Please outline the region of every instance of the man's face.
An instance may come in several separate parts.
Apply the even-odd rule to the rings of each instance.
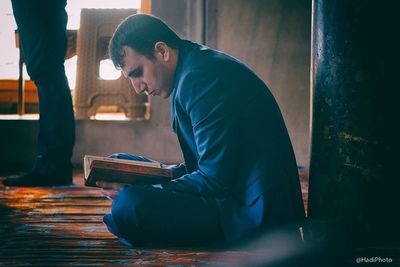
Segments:
[[[172,90],[174,74],[168,66],[163,54],[156,50],[153,59],[149,59],[131,48],[126,46],[124,48],[124,66],[122,69],[123,75],[130,80],[136,93],[141,94],[145,94],[155,96],[159,96],[166,99],[170,94]]]

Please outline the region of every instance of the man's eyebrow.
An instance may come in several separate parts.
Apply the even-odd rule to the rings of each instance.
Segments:
[[[127,74],[128,77],[137,77],[141,76],[142,68],[143,67],[139,66],[135,68],[129,72]]]

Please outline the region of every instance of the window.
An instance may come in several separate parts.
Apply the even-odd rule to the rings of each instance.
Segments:
[[[16,27],[15,21],[12,12],[11,1],[0,1],[0,25],[2,25],[0,28],[0,39],[2,40],[0,43],[0,79],[18,79],[18,66],[19,52],[15,44],[15,40],[14,31]]]

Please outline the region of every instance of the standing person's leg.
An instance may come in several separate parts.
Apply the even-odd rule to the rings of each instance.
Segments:
[[[155,245],[194,246],[203,245],[214,245],[225,241],[220,222],[218,207],[215,199],[180,192],[176,192],[161,188],[150,186],[124,186],[121,190],[113,202],[112,208],[112,212],[104,217],[104,222],[107,224],[109,231],[118,237],[127,241],[134,246]]]
[[[3,183],[10,186],[39,186],[67,184],[72,183],[72,168],[70,160],[75,139],[75,128],[71,94],[65,74],[64,65],[64,59],[67,45],[66,32],[67,15],[65,10],[66,0],[60,0],[54,1],[48,0],[32,1],[12,0],[13,10],[20,36],[21,46],[23,51],[28,73],[38,88],[39,100],[39,129],[37,159],[32,171],[20,177],[6,179]]]

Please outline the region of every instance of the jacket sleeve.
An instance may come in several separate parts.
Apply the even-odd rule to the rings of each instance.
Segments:
[[[201,195],[210,195],[216,197],[226,195],[231,183],[233,183],[239,161],[240,149],[238,138],[239,130],[239,126],[237,117],[238,109],[237,103],[239,96],[234,95],[226,83],[218,78],[199,72],[192,72],[184,77],[181,88],[183,89],[178,92],[176,101],[182,111],[189,118],[193,134],[187,134],[188,138],[187,142],[194,142],[198,155],[197,170],[183,176],[168,184],[170,188],[177,191],[183,191]]]
[[[162,164],[163,168],[171,169],[173,174],[173,178],[178,178],[186,174],[187,172],[186,167],[184,163],[179,163],[181,164],[176,164],[170,165]]]

